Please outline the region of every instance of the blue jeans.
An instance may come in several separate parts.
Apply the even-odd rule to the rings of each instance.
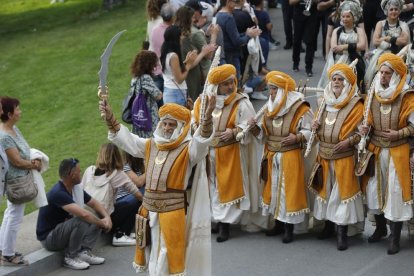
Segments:
[[[186,96],[187,92],[186,90],[174,89],[164,87],[163,100],[164,104],[171,103],[175,103],[180,105],[185,106],[186,102]]]

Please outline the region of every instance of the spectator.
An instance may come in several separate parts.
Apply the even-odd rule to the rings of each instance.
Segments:
[[[165,3],[161,9],[161,16],[163,21],[152,29],[150,44],[149,50],[155,52],[158,58],[159,59],[161,55],[161,47],[164,41],[164,34],[166,29],[173,24],[175,13],[173,6],[169,3]],[[158,59],[157,67],[154,70],[153,75],[153,79],[155,84],[161,92],[164,90],[163,83],[164,83],[162,75],[162,68],[160,63]]]
[[[143,50],[137,54],[131,66],[131,73],[133,77],[130,88],[135,91],[137,97],[139,93],[143,93],[146,99],[146,103],[147,107],[150,112],[152,125],[152,129],[148,131],[140,129],[133,125],[132,133],[140,135],[138,136],[142,137],[151,137],[153,132],[156,128],[159,121],[158,114],[158,108],[157,101],[160,101],[162,98],[162,93],[155,84],[151,76],[152,76],[153,70],[156,66],[158,62],[158,58],[154,52],[145,50]]]
[[[253,27],[247,28],[244,34],[239,33],[237,29],[236,22],[233,16],[233,12],[236,4],[240,4],[240,0],[220,0],[220,10],[216,15],[217,23],[223,31],[225,56],[227,64],[232,64],[236,67],[237,73],[237,79],[240,80],[241,73],[240,52],[241,46],[247,44],[248,40],[252,37],[259,36],[261,32],[260,29]]]
[[[112,244],[115,246],[120,246],[135,245],[135,240],[129,237],[135,222],[135,215],[138,211],[139,206],[136,202],[126,201],[116,202],[117,190],[122,187],[130,193],[134,195],[137,200],[142,201],[142,194],[123,170],[123,159],[118,147],[110,143],[106,143],[101,146],[98,155],[95,166],[91,166],[86,169],[82,181],[85,191],[100,202],[105,208],[110,215],[113,223],[112,232],[114,234]]]
[[[27,177],[32,169],[41,170],[41,162],[38,160],[30,160],[30,148],[19,129],[17,128],[16,123],[20,120],[22,112],[20,108],[20,103],[18,99],[6,97],[2,97],[0,101],[2,106],[3,112],[0,117],[2,123],[0,126],[0,145],[4,150],[9,161],[9,169],[6,177],[6,181],[10,181],[19,178]],[[27,265],[28,263],[21,254],[15,251],[17,233],[23,220],[25,203],[19,204],[15,204],[7,200],[7,207],[4,213],[3,220],[0,230],[0,249],[2,253],[2,260],[4,264],[17,265]]]
[[[91,251],[95,244],[99,236],[101,229],[108,231],[112,228],[111,218],[103,206],[96,200],[78,186],[81,181],[81,172],[78,159],[72,158],[62,160],[59,167],[59,173],[61,180],[58,181],[47,194],[49,205],[40,208],[37,222],[36,231],[37,238],[47,250],[54,251],[65,251],[63,266],[77,270],[87,269],[91,265],[96,265],[104,263],[105,259],[94,255]],[[93,209],[101,218],[83,208],[84,204]]]
[[[211,64],[209,52],[205,53],[202,52],[203,47],[207,46],[206,38],[203,32],[192,25],[193,21],[197,21],[199,17],[200,13],[195,14],[194,10],[188,6],[184,6],[177,10],[175,25],[181,28],[182,39],[181,40],[181,44],[182,58],[190,52],[195,50],[200,56],[188,73],[186,79],[188,97],[191,97],[193,101],[201,94],[205,79]],[[214,48],[205,48],[215,50],[215,46]]]
[[[166,0],[147,0],[146,9],[148,18],[147,29],[146,37],[146,41],[151,41],[151,39],[152,29],[159,24],[162,23],[162,18],[160,15],[161,9],[163,4],[164,4],[168,1]]]
[[[208,48],[203,48],[201,55],[197,55],[196,50],[188,52],[183,62],[180,41],[181,37],[181,28],[175,25],[172,25],[165,30],[164,37],[164,42],[161,49],[161,62],[163,70],[164,88],[163,99],[164,103],[176,103],[185,106],[187,98],[187,85],[185,80],[187,77],[189,70],[198,64],[199,60],[210,51]]]

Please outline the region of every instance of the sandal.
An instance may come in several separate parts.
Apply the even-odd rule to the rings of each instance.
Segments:
[[[12,265],[10,266],[19,265],[27,265],[29,264],[27,260],[24,260],[23,256],[20,256],[14,255],[12,256],[2,256],[2,261],[3,265]]]

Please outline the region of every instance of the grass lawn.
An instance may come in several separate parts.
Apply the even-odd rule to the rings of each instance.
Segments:
[[[146,25],[145,0],[129,0],[125,6],[119,6],[108,12],[101,9],[102,0],[67,0],[50,6],[50,0],[0,0],[0,95],[18,97],[23,114],[18,126],[31,147],[39,149],[50,157],[50,169],[43,176],[48,189],[59,179],[57,171],[60,160],[74,156],[80,160],[82,169],[94,163],[100,144],[106,142],[107,130],[99,115],[97,94],[98,78],[97,73],[100,67],[100,56],[113,35],[122,30],[127,30],[114,46],[109,65],[108,84],[110,91],[110,102],[119,118],[122,99],[128,91],[130,80],[129,66],[145,38]],[[33,211],[35,207],[29,204],[25,213]],[[1,218],[5,207],[4,199],[0,209]]]

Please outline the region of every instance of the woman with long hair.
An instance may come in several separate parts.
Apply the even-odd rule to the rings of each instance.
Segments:
[[[135,240],[129,237],[134,226],[135,220],[135,216],[139,207],[138,201],[142,202],[142,195],[137,186],[131,180],[123,170],[124,161],[120,152],[117,146],[111,143],[105,143],[100,148],[95,166],[91,166],[86,169],[82,180],[82,184],[87,192],[94,198],[100,202],[111,216],[113,226],[112,231],[114,235],[112,243],[116,246],[135,245]],[[116,202],[118,189],[122,187],[132,195],[138,200],[134,202]]]
[[[211,47],[203,47],[201,53],[197,55],[197,51],[195,50],[188,52],[184,60],[182,57],[181,44],[181,38],[182,32],[181,28],[175,25],[172,25],[165,30],[164,37],[164,42],[161,48],[161,56],[160,58],[163,71],[164,87],[163,99],[164,103],[176,103],[185,106],[187,99],[187,88],[186,79],[191,69],[198,64],[201,59],[211,51]]]

